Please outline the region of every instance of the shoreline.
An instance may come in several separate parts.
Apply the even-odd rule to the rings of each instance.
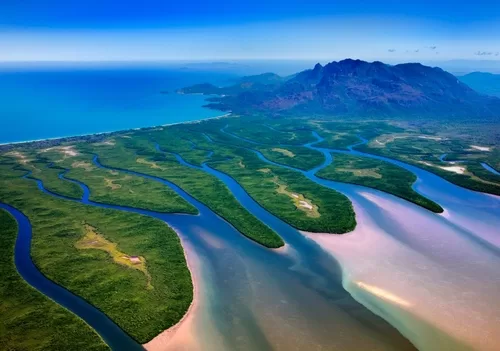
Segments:
[[[232,116],[231,112],[222,115],[194,120],[169,123],[160,125],[125,129],[113,131],[100,132],[77,135],[63,136],[30,140],[22,141],[17,141],[2,143],[0,143],[0,152],[7,151],[16,147],[21,147],[26,146],[31,147],[35,147],[40,144],[55,143],[74,142],[85,141],[89,139],[99,141],[107,137],[110,137],[118,134],[152,129],[184,124],[195,124],[210,120],[225,118]]]
[[[187,310],[179,321],[170,327],[162,331],[152,339],[141,345],[148,351],[165,351],[178,333],[186,334],[191,326],[194,313],[199,307],[200,300],[201,262],[191,244],[188,240],[183,238],[181,234],[174,228],[172,228],[177,234],[180,240],[187,266],[190,272],[193,288],[193,298]]]

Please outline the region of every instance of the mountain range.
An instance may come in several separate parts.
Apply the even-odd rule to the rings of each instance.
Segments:
[[[200,84],[178,90],[179,93],[199,93],[218,96],[209,98],[211,108],[240,113],[261,111],[272,114],[305,113],[345,116],[380,117],[439,117],[462,118],[500,118],[500,99],[478,93],[453,75],[437,67],[430,67],[417,63],[390,65],[379,62],[367,62],[359,60],[346,59],[338,62],[332,62],[324,66],[317,64],[312,68],[287,77],[282,77],[272,73],[243,77],[234,86],[218,87],[208,83]]]
[[[500,97],[500,74],[496,74],[481,72],[474,72],[461,76],[457,76],[461,81],[477,91],[484,94]]]

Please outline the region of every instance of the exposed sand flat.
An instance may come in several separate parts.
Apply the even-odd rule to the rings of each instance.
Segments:
[[[5,156],[13,157],[17,159],[19,163],[24,164],[26,164],[30,162],[31,160],[27,158],[28,157],[24,154],[18,151],[13,151],[6,153]]]
[[[439,166],[432,164],[428,162],[422,161],[418,161],[421,163],[431,167],[436,167],[447,171],[452,172],[459,174],[463,174],[467,172],[467,170],[465,166]],[[451,161],[450,164],[452,164]]]
[[[491,151],[491,147],[480,146],[474,145],[470,145],[471,148],[476,150],[483,151],[489,151],[487,152]]]
[[[272,151],[280,153],[285,156],[292,158],[295,157],[295,154],[292,152],[286,149],[280,148],[273,148]]]
[[[115,140],[111,139],[107,140],[102,142],[94,143],[94,145],[99,146],[114,146],[116,144]]]
[[[170,328],[164,331],[147,343],[143,345],[146,350],[151,351],[183,351],[204,350],[203,342],[199,337],[202,332],[199,325],[200,321],[197,320],[200,309],[200,305],[207,294],[200,292],[203,288],[201,284],[203,282],[202,277],[202,264],[200,259],[196,254],[189,241],[180,235],[185,257],[191,274],[191,278],[193,282],[193,300],[187,312],[179,322]]]
[[[299,202],[300,206],[309,209],[307,210],[312,210],[313,208],[313,206],[307,202],[303,200],[300,200]]]
[[[463,174],[466,172],[466,168],[463,166],[439,166],[439,168],[440,168],[447,171],[452,172],[459,174]]]
[[[66,157],[74,157],[79,155],[79,154],[76,150],[74,145],[68,145],[66,146],[57,146],[48,148],[41,150],[42,153],[51,151],[55,151],[60,153],[64,155]]]
[[[443,138],[442,137],[432,136],[425,136],[422,135],[418,136],[418,138],[431,140],[438,141],[443,140]]]
[[[382,141],[375,139],[375,143],[376,143],[381,146],[385,146],[385,145],[394,141],[397,139],[413,138],[417,138],[430,140],[437,141],[446,140],[446,138],[441,137],[437,136],[421,135],[407,134],[404,135],[384,135],[380,137],[386,139]]]
[[[498,302],[498,288],[500,284],[500,271],[496,268],[500,263],[500,259],[479,245],[475,245],[454,227],[449,225],[445,217],[449,217],[447,213],[442,216],[436,216],[414,206],[369,191],[360,193],[353,201],[358,225],[354,232],[342,235],[303,233],[316,242],[335,257],[341,265],[344,273],[344,286],[356,299],[377,313],[381,313],[421,350],[475,350],[496,351],[500,342],[500,310]],[[378,206],[391,221],[390,230],[379,226],[377,219],[362,209],[366,201]]]

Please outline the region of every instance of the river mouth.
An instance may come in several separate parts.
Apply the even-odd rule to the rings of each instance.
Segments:
[[[164,349],[173,349],[182,344],[185,337],[195,340],[192,349],[215,350],[270,350],[274,349],[301,350],[308,348],[350,350],[368,349],[375,350],[409,350],[415,348],[405,337],[424,350],[437,339],[412,333],[412,328],[429,328],[428,334],[438,335],[442,347],[465,345],[473,339],[457,342],[450,336],[448,341],[442,335],[452,335],[455,330],[445,330],[411,309],[422,296],[416,296],[399,289],[411,287],[416,281],[406,286],[389,284],[391,274],[397,273],[397,264],[406,250],[412,251],[410,266],[434,263],[439,268],[434,280],[446,279],[446,273],[453,273],[447,289],[438,290],[436,285],[431,285],[441,298],[457,289],[467,287],[459,282],[460,277],[470,278],[473,273],[486,272],[485,279],[498,280],[498,273],[485,268],[485,263],[478,263],[458,274],[451,264],[459,255],[466,255],[460,262],[471,257],[475,259],[482,255],[488,266],[498,262],[496,257],[483,246],[470,240],[476,233],[466,233],[466,229],[455,228],[448,225],[449,220],[427,212],[394,197],[355,186],[319,180],[312,171],[303,173],[319,184],[336,189],[355,201],[358,214],[365,212],[361,222],[368,226],[364,231],[377,230],[387,246],[378,248],[355,243],[360,251],[349,256],[335,249],[346,244],[357,232],[343,236],[329,235],[326,241],[319,240],[325,236],[304,235],[261,208],[232,178],[203,164],[202,169],[223,181],[246,209],[278,232],[287,244],[285,249],[274,251],[263,247],[244,237],[230,225],[177,186],[165,180],[126,170],[121,170],[161,182],[172,189],[198,209],[198,216],[165,214],[131,208],[95,203],[89,200],[90,191],[84,184],[77,182],[84,190],[84,197],[79,202],[87,205],[137,213],[161,219],[177,231],[184,242],[188,242],[189,251],[198,263],[194,266],[193,279],[199,279],[197,285],[199,300],[187,332],[182,337],[181,326]],[[404,213],[403,208],[409,208],[410,214],[426,220],[429,230],[443,231],[445,235],[442,245],[453,243],[454,254],[437,263],[431,259],[441,256],[440,251],[417,237],[418,231],[397,221],[395,213]],[[488,198],[488,203],[479,196],[473,198],[475,211],[495,206],[495,199]],[[472,284],[468,287],[484,298],[485,306],[494,302],[491,295],[493,284],[482,290],[474,290]],[[393,253],[395,258],[379,269],[382,273],[373,275],[377,260],[382,260],[387,252]],[[402,269],[399,278],[403,281],[413,272]],[[431,189],[435,187],[424,175],[421,183]],[[100,164],[96,156],[93,163],[98,167],[111,168]],[[358,238],[369,244],[370,235]],[[38,181],[39,188],[49,194],[57,196],[45,190],[42,183]],[[371,255],[366,255],[363,250],[372,250]],[[439,203],[447,203],[433,195]],[[453,215],[458,212],[454,208],[449,212]],[[327,157],[326,166],[332,159]],[[375,278],[368,280],[370,273]],[[334,249],[328,248],[332,242]]]

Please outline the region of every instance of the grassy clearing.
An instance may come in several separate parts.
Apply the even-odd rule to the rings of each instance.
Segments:
[[[295,156],[295,154],[289,150],[281,148],[272,148],[271,151],[277,152],[282,154],[282,155],[292,158],[296,157]]]
[[[81,239],[76,242],[75,247],[81,250],[90,249],[101,250],[108,253],[113,260],[115,262],[131,269],[136,269],[142,272],[147,279],[147,289],[153,289],[151,282],[151,277],[147,269],[145,257],[140,256],[131,256],[122,252],[117,248],[117,244],[106,240],[97,230],[97,229],[88,224],[84,224],[85,235]]]
[[[298,146],[287,146],[286,149],[282,147],[278,148],[268,147],[260,145],[253,145],[251,148],[259,151],[268,159],[274,162],[304,170],[310,170],[320,165],[325,161],[322,153],[318,151],[304,147]]]
[[[280,183],[279,177],[275,176],[273,179],[273,181],[278,187],[276,191],[280,194],[284,194],[290,197],[295,206],[298,210],[302,211],[309,217],[316,218],[320,217],[320,212],[319,214],[318,207],[312,201],[304,197],[304,195],[291,192],[287,190],[288,186],[286,184]]]
[[[2,278],[0,282],[0,342],[3,350],[31,350],[35,351],[48,350],[54,351],[71,350],[83,350],[96,351],[109,349],[98,335],[83,321],[65,309],[38,292],[27,284],[19,275],[14,264],[14,248],[17,235],[17,225],[15,219],[4,210],[0,210],[0,274]]]

